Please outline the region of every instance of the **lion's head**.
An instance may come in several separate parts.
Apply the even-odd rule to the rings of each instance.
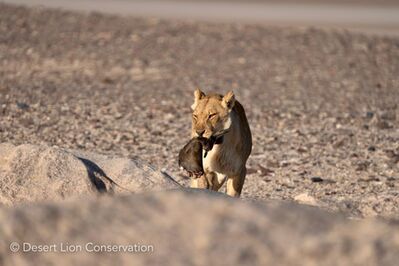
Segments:
[[[230,128],[231,124],[231,112],[235,104],[235,100],[234,93],[231,91],[224,96],[216,94],[205,95],[205,93],[198,89],[194,93],[194,103],[191,107],[193,111],[192,118],[192,135],[207,138],[209,138],[225,130]]]

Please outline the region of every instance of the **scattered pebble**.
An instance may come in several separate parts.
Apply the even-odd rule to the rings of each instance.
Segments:
[[[27,110],[29,107],[29,105],[23,102],[17,102],[17,107],[22,110]]]
[[[318,206],[319,204],[315,198],[311,196],[307,193],[302,193],[295,196],[294,195],[294,200],[302,204],[305,204],[314,206]]]
[[[311,181],[315,183],[323,182],[324,181],[323,178],[322,178],[318,176],[314,176],[316,177],[311,177]]]

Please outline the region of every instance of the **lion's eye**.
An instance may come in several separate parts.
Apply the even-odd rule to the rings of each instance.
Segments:
[[[209,114],[208,119],[212,119],[212,118],[216,117],[216,113],[211,113],[213,114]]]
[[[194,120],[197,120],[197,116],[195,115],[192,116]]]

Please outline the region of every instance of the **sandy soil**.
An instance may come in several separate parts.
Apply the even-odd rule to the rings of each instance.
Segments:
[[[220,194],[181,189],[168,192],[84,199],[80,201],[69,201],[58,203],[44,203],[18,206],[8,209],[0,208],[0,262],[5,266],[24,265],[82,265],[96,266],[115,265],[219,265],[223,266],[240,265],[324,265],[328,266],[341,265],[373,265],[396,266],[399,259],[399,223],[380,219],[349,220],[340,215],[327,213],[316,208],[280,202],[255,203],[243,202]],[[31,252],[31,246],[20,246],[19,252],[10,252],[9,243],[16,243],[32,243],[37,246],[52,246],[49,252]],[[145,246],[134,251],[122,251],[132,245]],[[116,252],[107,251],[107,246],[116,246]],[[100,247],[106,245],[105,249]]]
[[[399,206],[399,107],[399,39],[358,35],[342,31],[269,27],[234,24],[214,24],[126,18],[96,14],[82,14],[41,9],[26,9],[0,4],[0,142],[45,144],[142,159],[171,174],[183,184],[189,182],[177,168],[177,152],[189,140],[190,112],[194,88],[199,87],[206,91],[224,92],[232,88],[246,109],[253,134],[254,146],[248,165],[249,171],[243,194],[245,199],[304,199],[329,210],[344,210],[355,216],[398,216]]]

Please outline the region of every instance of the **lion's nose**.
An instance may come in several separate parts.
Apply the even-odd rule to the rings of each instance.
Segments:
[[[201,136],[200,137],[204,134],[205,130],[196,130],[196,133],[199,135],[197,136]]]

